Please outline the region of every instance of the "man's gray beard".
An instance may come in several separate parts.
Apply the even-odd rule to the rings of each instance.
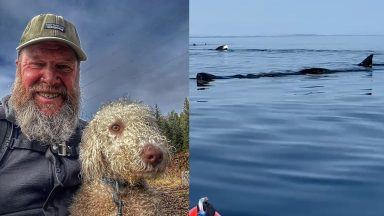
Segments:
[[[11,105],[17,123],[21,129],[22,133],[30,140],[34,140],[38,141],[43,145],[57,145],[67,141],[75,131],[78,124],[80,101],[80,91],[78,86],[74,89],[72,95],[66,94],[63,105],[57,114],[50,116],[46,116],[40,111],[31,94],[21,85],[20,72],[18,71],[13,87],[12,95],[9,100],[9,104]]]
[[[74,133],[78,123],[78,114],[73,110],[69,104],[71,104],[70,102],[66,101],[60,111],[60,112],[53,116],[48,117],[41,113],[35,104],[33,100],[29,100],[24,106],[20,107],[15,114],[16,120],[22,131],[24,135],[26,135],[28,139],[33,140],[39,141],[43,145],[56,145],[61,144],[69,139],[73,133]]]

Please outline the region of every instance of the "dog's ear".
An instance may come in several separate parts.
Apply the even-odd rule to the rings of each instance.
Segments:
[[[102,175],[105,165],[102,158],[102,142],[99,138],[98,133],[95,122],[91,122],[86,128],[83,133],[81,145],[80,150],[80,158],[82,165],[82,170],[81,172],[84,180],[91,180],[100,179],[103,177]]]

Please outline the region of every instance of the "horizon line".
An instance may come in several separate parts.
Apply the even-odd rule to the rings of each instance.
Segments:
[[[279,37],[298,36],[384,36],[384,34],[304,34],[301,33],[297,34],[272,34],[248,35],[189,35],[189,38],[209,38],[216,37],[220,38],[229,37]]]

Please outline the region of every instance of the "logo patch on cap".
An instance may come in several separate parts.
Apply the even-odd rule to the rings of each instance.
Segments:
[[[64,26],[58,25],[60,24],[52,23],[46,23],[44,28],[47,29],[53,29],[61,31],[61,32],[65,32],[65,30]]]

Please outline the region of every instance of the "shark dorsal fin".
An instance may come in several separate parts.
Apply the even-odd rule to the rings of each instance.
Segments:
[[[370,54],[369,56],[365,58],[362,62],[358,64],[359,66],[368,67],[372,67],[373,62],[372,58],[373,60],[373,54]]]

